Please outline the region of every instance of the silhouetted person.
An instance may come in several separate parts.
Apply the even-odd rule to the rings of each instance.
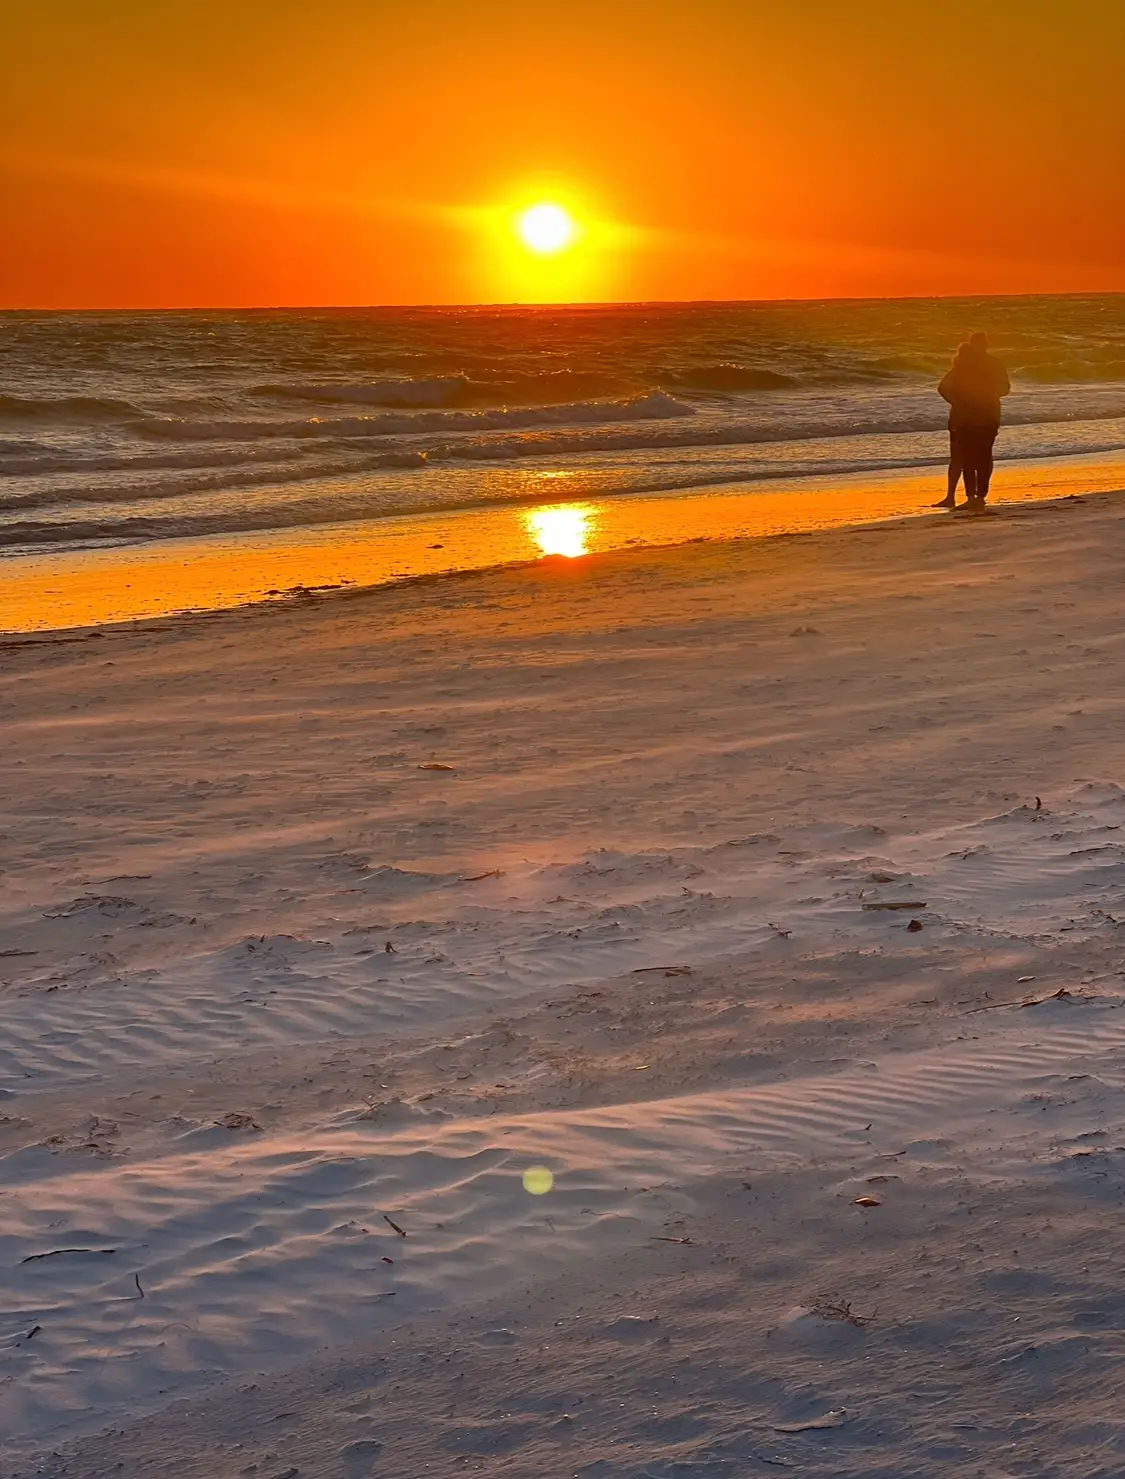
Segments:
[[[950,491],[941,506],[954,507],[952,469],[959,462],[963,472],[968,508],[981,509],[988,495],[993,467],[993,448],[1001,420],[1001,401],[1010,391],[1009,377],[1001,362],[988,352],[987,339],[983,333],[975,333],[958,351],[952,367],[938,387],[940,395],[950,404],[949,423],[951,452]]]

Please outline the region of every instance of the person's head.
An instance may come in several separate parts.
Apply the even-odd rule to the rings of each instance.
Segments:
[[[988,349],[988,340],[987,335],[983,332],[978,331],[971,334],[968,343],[973,353],[980,355],[987,353]]]
[[[973,351],[969,342],[965,341],[960,344],[955,352],[954,361],[955,365],[963,364],[966,360],[972,357]]]

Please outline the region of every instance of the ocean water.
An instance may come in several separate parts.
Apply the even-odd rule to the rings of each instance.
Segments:
[[[979,300],[162,313],[0,314],[0,555],[9,556],[215,534],[284,529],[502,504],[578,501],[740,484],[751,494],[776,479],[940,465],[945,459],[945,408],[933,389],[959,340],[983,327],[1013,375],[1000,458],[1044,458],[1125,448],[1125,296]]]

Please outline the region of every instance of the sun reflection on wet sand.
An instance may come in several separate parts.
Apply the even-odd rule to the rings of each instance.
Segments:
[[[587,554],[594,529],[596,510],[592,505],[574,504],[550,506],[530,510],[522,515],[529,534],[543,555],[559,555],[572,558]]]
[[[231,608],[278,598],[305,599],[336,587],[390,585],[403,579],[523,563],[544,555],[569,557],[639,546],[673,545],[701,539],[740,539],[831,528],[846,524],[923,513],[942,528],[965,527],[963,521],[932,513],[929,507],[945,476],[931,471],[920,474],[856,474],[818,485],[802,479],[761,488],[726,488],[695,495],[623,497],[584,503],[500,507],[236,536],[224,536],[0,559],[0,632],[32,632],[165,616],[180,612]],[[1000,513],[1025,501],[1125,488],[1125,465],[1119,456],[1091,457],[1004,465],[997,501]]]

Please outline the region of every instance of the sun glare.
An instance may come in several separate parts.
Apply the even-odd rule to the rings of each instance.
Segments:
[[[533,251],[546,255],[562,251],[573,243],[576,235],[576,225],[568,211],[558,204],[542,203],[531,207],[521,213],[517,219],[517,231],[522,242]]]
[[[582,505],[562,505],[534,509],[523,515],[528,532],[543,555],[558,555],[574,558],[587,553],[593,508]]]

